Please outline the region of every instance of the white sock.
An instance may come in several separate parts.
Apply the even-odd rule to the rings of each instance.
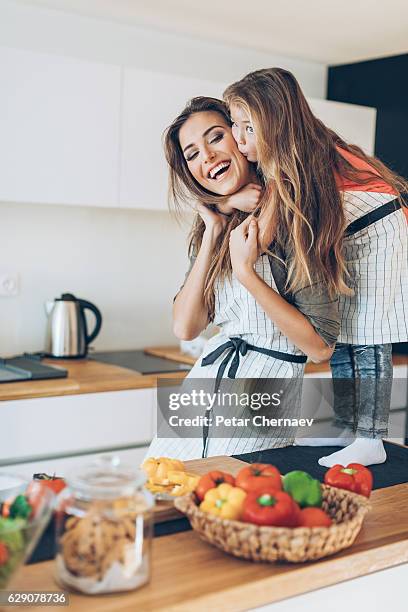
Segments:
[[[359,463],[365,466],[383,463],[386,461],[386,453],[381,439],[363,438],[357,438],[353,443],[343,449],[325,457],[320,458],[318,461],[319,465],[327,467],[331,467],[336,464],[340,464],[346,466],[350,463]]]
[[[349,445],[353,442],[355,438],[351,431],[345,428],[339,435],[335,437],[325,438],[310,438],[306,437],[302,438],[296,438],[294,444],[296,446],[345,446]]]

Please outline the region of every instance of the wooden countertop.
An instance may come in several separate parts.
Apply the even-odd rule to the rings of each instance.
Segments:
[[[185,376],[186,372],[175,371],[175,373],[155,375],[143,375],[132,370],[87,359],[77,360],[61,360],[44,360],[44,362],[56,367],[60,366],[68,370],[68,377],[64,379],[44,380],[4,383],[0,384],[0,401],[92,393],[157,387],[157,378],[167,377],[172,378],[181,378]],[[194,364],[197,359],[181,352],[177,346],[163,346],[145,348],[146,353],[178,362]],[[320,373],[328,372],[330,368],[328,363],[317,364],[306,363],[306,373]],[[408,355],[394,355],[394,365],[408,365]]]
[[[263,605],[397,565],[408,561],[408,483],[374,491],[371,497],[372,510],[367,516],[357,540],[349,549],[320,561],[302,564],[266,563],[254,563],[233,558],[204,542],[192,531],[156,538],[153,542],[153,556],[152,579],[149,585],[130,593],[91,597],[70,593],[69,612],[81,612],[90,605],[94,611],[109,612],[131,612],[135,610],[173,612],[207,611],[211,609],[226,612],[237,612]],[[23,567],[11,587],[17,590],[54,591],[58,588],[53,579],[53,561]],[[50,610],[59,610],[51,606]]]
[[[186,376],[186,372],[177,371],[171,374],[149,375],[143,375],[138,372],[117,366],[86,359],[76,360],[55,360],[47,359],[43,362],[56,367],[60,366],[68,371],[68,378],[7,383],[0,384],[0,401],[80,394],[148,388],[156,387],[158,377],[166,377],[177,378]]]

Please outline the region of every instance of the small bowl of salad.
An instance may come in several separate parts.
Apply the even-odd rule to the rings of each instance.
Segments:
[[[56,497],[54,491],[40,480],[27,481],[20,477],[12,474],[0,474],[0,590],[5,589],[18,569],[29,557],[48,523],[54,508]]]

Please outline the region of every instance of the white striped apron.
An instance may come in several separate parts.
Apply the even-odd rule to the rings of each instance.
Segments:
[[[340,296],[339,303],[341,318],[341,330],[338,342],[347,344],[364,345],[385,344],[397,342],[406,342],[408,338],[408,227],[404,211],[400,209],[392,213],[346,238],[344,242],[344,252],[352,286],[355,292],[352,296]],[[344,193],[344,208],[347,222],[351,223],[394,199],[396,195],[371,192],[350,191]]]
[[[225,357],[225,352],[209,365],[202,365],[203,359],[232,338],[240,338],[249,344],[260,348],[284,353],[299,359],[305,359],[304,354],[284,336],[244,286],[232,275],[232,280],[218,281],[215,288],[215,309],[214,324],[220,326],[220,331],[206,343],[203,353],[186,377],[185,383],[186,387],[190,378],[199,379],[210,378],[215,381],[221,364]],[[305,364],[281,360],[255,351],[250,350],[244,355],[240,355],[235,375],[236,379],[273,378],[287,378],[296,379],[298,383],[294,388],[296,396],[291,415],[296,416],[297,411],[296,402],[300,405],[301,387]],[[265,436],[251,437],[243,437],[241,429],[237,428],[231,438],[218,438],[209,436],[206,456],[242,454],[271,448],[291,445],[294,438]],[[147,456],[167,456],[184,460],[200,458],[203,452],[203,438],[155,438],[150,444]],[[255,265],[256,272],[270,287],[277,290],[271,271],[268,254],[259,257]],[[230,362],[223,373],[223,391],[228,390],[225,385],[230,367]],[[243,382],[242,391],[246,390]]]

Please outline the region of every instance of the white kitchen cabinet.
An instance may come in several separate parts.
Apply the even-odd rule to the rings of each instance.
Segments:
[[[120,67],[0,46],[0,82],[2,94],[0,98],[0,201],[101,206],[116,206],[118,197],[119,120],[120,112]]]
[[[0,47],[0,166],[1,170],[0,201],[116,207],[156,210],[167,210],[168,171],[164,155],[162,139],[164,130],[184,107],[188,100],[197,95],[221,97],[226,83],[105,64],[7,47]],[[370,154],[374,149],[376,110],[369,108],[330,101],[309,99],[311,106],[316,115],[348,141],[358,144]]]
[[[0,433],[0,465],[23,460],[27,462],[39,461],[46,457],[94,451],[99,452],[109,449],[134,446],[148,446],[153,436],[153,416],[156,394],[155,389],[132,390],[7,401],[0,402],[1,421],[2,425]]]
[[[226,85],[222,83],[184,77],[175,75],[149,72],[125,67],[123,79],[122,117],[121,126],[121,165],[119,202],[121,207],[161,210],[168,210],[167,199],[168,172],[165,160],[162,139],[164,130],[181,111],[189,99],[195,96],[209,96],[221,98]]]

